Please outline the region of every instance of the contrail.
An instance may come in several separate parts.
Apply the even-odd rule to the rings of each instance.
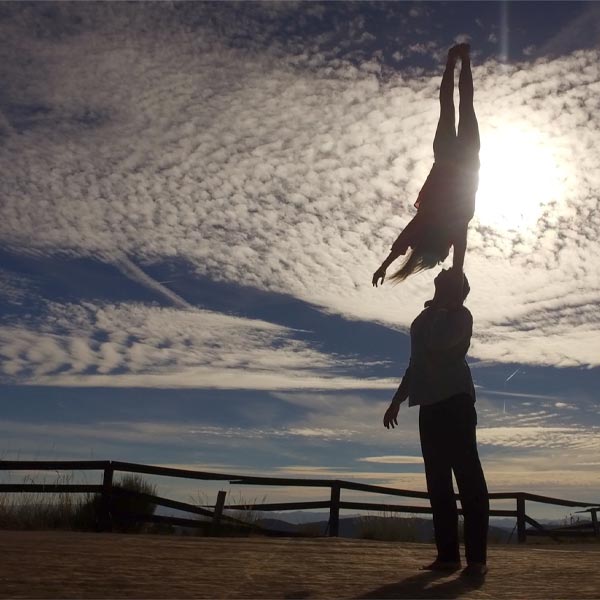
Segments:
[[[179,308],[194,309],[195,307],[175,293],[151,277],[135,264],[125,255],[111,256],[111,262],[125,275],[133,280],[145,285],[159,293],[171,301]]]
[[[506,378],[504,383],[506,384],[509,381],[519,372],[519,368],[518,368]],[[506,401],[504,398],[503,405],[503,414],[507,413],[506,412]]]

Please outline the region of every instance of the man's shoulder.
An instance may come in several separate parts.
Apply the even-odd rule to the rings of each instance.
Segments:
[[[419,321],[431,314],[432,314],[430,306],[426,306],[415,318],[413,321],[412,325],[414,325]]]
[[[453,311],[452,311],[455,315],[457,319],[461,322],[465,324],[472,325],[473,321],[473,317],[471,312],[466,306],[462,305],[461,307]]]
[[[462,313],[472,322],[473,320],[473,316],[471,312],[467,307],[463,305],[461,308]]]
[[[464,305],[455,309],[438,309],[431,307],[425,308],[413,323],[420,329],[419,322],[430,323],[435,326],[450,327],[454,329],[458,328],[461,330],[472,332],[473,324],[473,318],[471,312]]]

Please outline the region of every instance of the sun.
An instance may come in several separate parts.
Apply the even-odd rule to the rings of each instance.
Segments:
[[[498,230],[523,232],[534,228],[546,205],[554,201],[561,201],[565,196],[567,173],[550,136],[528,126],[506,125],[487,132],[482,132],[481,163],[479,187],[477,195],[476,217],[480,224],[488,226]]]

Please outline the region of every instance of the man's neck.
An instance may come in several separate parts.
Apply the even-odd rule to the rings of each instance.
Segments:
[[[444,303],[438,298],[435,297],[430,301],[429,306],[430,308],[437,309],[445,308]]]

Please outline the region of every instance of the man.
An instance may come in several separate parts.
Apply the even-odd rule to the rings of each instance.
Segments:
[[[470,312],[465,306],[454,301],[454,275],[451,269],[442,271],[435,279],[435,294],[411,326],[411,358],[403,379],[383,419],[384,427],[396,426],[400,404],[409,397],[409,406],[420,405],[419,428],[428,491],[432,508],[437,555],[436,560],[422,569],[438,571],[455,571],[461,568],[458,537],[458,516],[452,480],[452,471],[456,477],[464,518],[464,535],[467,566],[462,573],[467,576],[483,576],[487,572],[486,559],[489,507],[488,492],[476,445],[476,428],[475,393],[471,374],[465,358],[470,344],[473,320]],[[463,303],[470,289],[467,279],[464,275]]]

